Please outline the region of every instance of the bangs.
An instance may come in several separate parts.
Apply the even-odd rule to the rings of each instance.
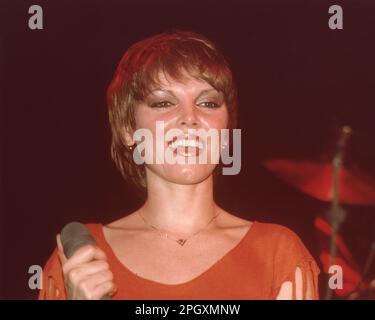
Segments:
[[[218,91],[223,93],[225,97],[230,99],[234,84],[230,70],[224,58],[202,41],[191,40],[189,41],[179,41],[173,44],[169,43],[168,46],[163,46],[163,43],[144,48],[143,52],[139,52],[134,61],[135,65],[139,66],[133,74],[131,87],[133,98],[138,101],[142,101],[152,90],[160,86],[161,82],[160,76],[164,75],[166,79],[171,79],[182,83],[190,77],[201,81],[205,81]]]

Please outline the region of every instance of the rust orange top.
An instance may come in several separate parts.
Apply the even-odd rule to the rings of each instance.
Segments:
[[[109,265],[114,275],[114,280],[118,287],[117,293],[111,299],[149,300],[154,299],[168,300],[183,299],[195,299],[199,300],[216,299],[220,300],[227,299],[275,299],[284,281],[291,281],[293,285],[293,298],[296,298],[296,291],[295,271],[298,266],[302,272],[303,288],[303,299],[306,295],[307,279],[311,279],[312,294],[314,299],[318,299],[318,288],[317,288],[319,269],[316,263],[297,235],[289,229],[279,225],[259,222],[255,221],[240,242],[207,270],[191,280],[180,284],[164,284],[138,276],[131,271],[118,260],[105,238],[101,224],[86,224],[98,245],[107,255]],[[60,262],[55,249],[45,266],[43,274],[43,288],[39,293],[39,299],[66,299],[66,295]],[[53,277],[54,287],[60,292],[57,296],[49,294],[46,298],[48,282]]]

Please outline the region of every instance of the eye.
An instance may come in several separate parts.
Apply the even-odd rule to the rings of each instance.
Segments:
[[[199,103],[199,105],[204,107],[212,109],[219,108],[220,106],[219,104],[214,102],[208,101],[207,102],[203,102]]]
[[[168,101],[159,101],[157,102],[151,103],[150,107],[151,106],[153,108],[165,108],[169,107],[173,105],[174,104]]]

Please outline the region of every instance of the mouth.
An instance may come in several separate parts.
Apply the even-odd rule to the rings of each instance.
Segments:
[[[179,155],[185,157],[197,157],[203,152],[204,148],[204,143],[200,138],[199,136],[185,135],[186,136],[175,137],[170,141],[168,143],[168,147],[173,150],[174,155]]]

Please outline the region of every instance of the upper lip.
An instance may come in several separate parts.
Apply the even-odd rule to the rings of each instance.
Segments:
[[[172,147],[174,149],[178,147],[190,147],[202,149],[204,148],[204,143],[202,139],[200,139],[200,137],[196,135],[190,135],[186,134],[186,135],[175,137],[171,140],[168,142],[168,146]]]

